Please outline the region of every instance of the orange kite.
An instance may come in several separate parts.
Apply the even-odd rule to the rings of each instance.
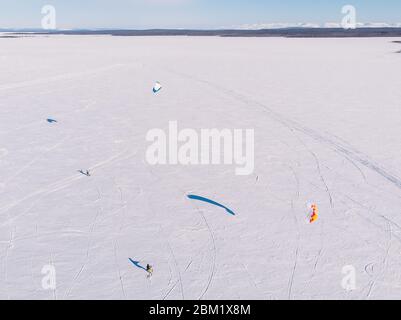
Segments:
[[[312,214],[310,218],[310,223],[313,223],[317,221],[318,217],[318,208],[316,204],[314,204],[311,206],[312,210]]]

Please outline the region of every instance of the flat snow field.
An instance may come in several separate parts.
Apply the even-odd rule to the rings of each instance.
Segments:
[[[360,39],[309,39],[186,37],[40,36],[0,40],[0,299],[401,299],[401,76],[401,45],[388,38]],[[170,119],[178,121],[178,128],[255,129],[255,170],[250,176],[236,176],[234,165],[192,166],[174,165],[150,166],[144,157],[150,143],[144,138],[151,128],[167,130]],[[220,207],[187,198],[189,194],[203,196],[223,204],[236,212],[234,217]],[[313,224],[308,224],[307,217],[311,203],[319,205],[319,220]],[[153,278],[148,279],[144,270],[134,265],[129,259],[144,267],[149,262],[154,268]],[[54,266],[56,286],[49,282],[49,266]],[[156,80],[164,87],[157,95],[151,91]],[[351,290],[351,271],[355,269],[355,289]],[[90,177],[80,174],[81,169],[90,171]],[[49,117],[58,123],[46,122]]]

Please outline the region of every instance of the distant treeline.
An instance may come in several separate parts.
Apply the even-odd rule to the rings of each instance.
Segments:
[[[209,36],[232,37],[284,37],[307,38],[325,38],[364,37],[401,37],[401,28],[360,28],[347,30],[340,28],[288,28],[286,29],[273,29],[251,30],[181,30],[171,29],[135,30],[64,30],[52,31],[30,30],[16,31],[18,30],[0,30],[4,32],[12,32],[16,35],[49,35],[53,34],[58,35],[100,35],[123,36]]]

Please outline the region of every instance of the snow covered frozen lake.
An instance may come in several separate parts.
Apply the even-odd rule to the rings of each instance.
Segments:
[[[391,38],[314,39],[187,37],[36,36],[0,39],[0,299],[401,299],[401,88],[401,46]],[[179,128],[255,129],[255,166],[252,175],[235,175],[235,165],[150,165],[145,157],[149,142],[145,139],[148,131],[154,128],[168,129],[169,121],[177,121]],[[231,209],[235,216],[218,206],[190,199],[187,195],[197,195],[211,199]],[[308,222],[309,207],[313,203],[319,206],[319,218],[313,225]],[[47,272],[53,268],[55,287],[46,287]],[[154,275],[148,280],[142,266],[153,265]],[[156,95],[151,89],[157,80],[163,87]],[[77,170],[89,170],[90,176],[83,175]]]

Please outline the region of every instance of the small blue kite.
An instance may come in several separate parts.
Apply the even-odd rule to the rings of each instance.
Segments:
[[[188,195],[187,197],[192,200],[196,200],[206,202],[213,205],[220,207],[224,209],[230,214],[234,216],[235,216],[235,214],[232,210],[221,204],[209,199],[202,197],[194,195]]]

